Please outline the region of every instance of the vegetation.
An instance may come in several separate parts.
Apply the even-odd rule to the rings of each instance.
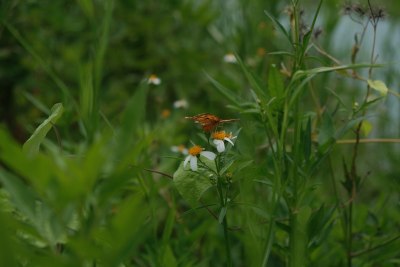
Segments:
[[[0,56],[2,60],[0,102],[0,266],[344,266],[398,266],[400,262],[399,166],[398,161],[400,149],[399,84],[396,78],[398,51],[398,1],[388,1],[385,8],[372,0],[359,3],[336,1],[179,1],[5,0],[0,3]]]

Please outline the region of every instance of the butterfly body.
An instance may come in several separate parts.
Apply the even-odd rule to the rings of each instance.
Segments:
[[[190,117],[185,117],[185,119],[190,119],[195,121],[195,123],[199,123],[202,127],[205,132],[210,132],[220,124],[223,123],[237,121],[240,119],[222,119],[212,114],[208,113],[203,113]]]

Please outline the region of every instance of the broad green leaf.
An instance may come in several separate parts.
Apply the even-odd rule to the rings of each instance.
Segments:
[[[43,239],[42,241],[46,241],[46,245],[54,246],[58,243],[65,242],[65,233],[63,228],[60,224],[53,211],[43,202],[38,201],[38,196],[33,190],[21,182],[19,178],[3,169],[0,169],[0,180],[10,195],[11,202],[16,209],[22,216],[27,218],[29,224],[33,225],[37,232]]]
[[[379,92],[382,96],[386,96],[389,90],[384,82],[380,80],[372,80],[368,79],[367,82],[369,86]]]
[[[53,160],[49,157],[43,154],[39,154],[35,157],[30,157],[23,152],[20,145],[15,142],[8,134],[7,132],[0,128],[0,159],[4,165],[5,165],[15,173],[23,177],[32,184],[39,193],[44,193],[47,189],[50,179],[55,175],[56,167]]]
[[[182,162],[179,167],[173,176],[173,179],[175,186],[184,199],[193,207],[197,206],[198,202],[203,194],[210,188],[214,185],[213,184],[210,179],[213,174],[212,172],[201,168],[196,172],[190,170],[189,163],[185,169]],[[211,169],[215,170],[215,165],[214,161],[209,160],[201,156],[200,157],[201,161],[207,165]]]
[[[52,127],[58,120],[61,116],[63,112],[63,106],[61,103],[57,103],[52,107],[50,116],[37,128],[36,129],[30,138],[24,143],[23,147],[23,151],[27,154],[31,156],[32,156],[36,155],[39,151],[40,145],[42,143],[46,136],[49,131]]]

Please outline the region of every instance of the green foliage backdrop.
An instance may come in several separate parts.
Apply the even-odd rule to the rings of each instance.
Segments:
[[[272,1],[253,0],[215,1],[58,0],[3,0],[0,4],[0,266],[349,266],[398,266],[400,262],[400,180],[399,57],[399,1]],[[223,119],[240,119],[216,125],[234,145],[223,139],[225,151],[216,151],[214,133],[203,133],[201,125],[193,123],[193,115],[210,112]],[[199,169],[194,173],[190,166],[182,167],[188,151],[194,145],[199,145],[216,154],[216,159],[207,160],[190,150],[188,154],[197,158]]]

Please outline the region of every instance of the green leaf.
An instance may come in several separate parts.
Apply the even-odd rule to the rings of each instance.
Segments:
[[[367,82],[369,86],[379,92],[382,96],[386,96],[389,90],[384,82],[380,80],[372,80],[368,79]]]
[[[277,65],[271,65],[269,72],[268,81],[268,87],[271,97],[275,97],[279,98],[284,96],[284,83],[283,81],[280,73],[276,66]]]
[[[324,113],[322,116],[321,127],[320,125],[318,136],[318,142],[321,146],[325,144],[326,142],[330,141],[330,139],[334,137],[335,133],[335,129],[333,120],[331,116],[328,112],[324,112]]]
[[[171,242],[171,238],[175,224],[176,224],[175,217],[176,219],[176,212],[174,209],[170,209],[166,221],[162,237],[162,241],[160,253],[162,260],[163,266],[177,266],[176,258],[175,257],[173,251],[170,246]]]
[[[80,113],[82,117],[85,127],[86,132],[88,132],[90,139],[93,136],[95,129],[97,121],[96,102],[95,96],[96,97],[93,79],[93,64],[89,63],[81,66],[80,77]]]
[[[13,230],[13,226],[11,221],[9,218],[8,214],[4,213],[1,209],[0,212],[0,225],[1,223],[0,232],[0,240],[2,241],[0,244],[0,266],[17,266],[16,255],[15,251],[16,252],[15,248],[17,247],[12,237],[15,231],[15,227]]]
[[[13,36],[24,48],[43,69],[51,78],[63,94],[64,102],[65,104],[67,100],[71,102],[75,105],[77,105],[69,89],[65,83],[61,79],[52,68],[44,59],[44,58],[35,51],[33,45],[30,44],[27,39],[24,38],[19,32],[19,31],[6,21],[2,21],[4,25],[7,29]]]
[[[361,130],[364,136],[368,136],[372,129],[373,129],[373,125],[369,122],[370,121],[364,120],[361,126]]]
[[[222,224],[227,212],[227,207],[225,206],[221,208],[218,218],[218,222],[221,224]]]
[[[170,245],[168,245],[165,249],[164,253],[163,254],[163,258],[162,263],[163,261],[163,266],[168,266],[173,267],[178,266],[177,260],[172,249]]]
[[[291,39],[289,34],[281,23],[268,12],[269,11],[264,10],[265,13],[275,25],[284,35],[288,40],[292,44]]]
[[[36,129],[30,138],[24,143],[23,147],[23,151],[27,154],[31,156],[38,154],[40,146],[49,131],[61,116],[63,112],[63,106],[61,103],[57,103],[52,107],[50,116],[40,125]]]
[[[237,107],[238,106],[240,106],[240,102],[235,99],[234,94],[232,91],[225,87],[209,75],[206,73],[207,78],[208,78],[218,91],[227,99],[233,104]]]
[[[307,124],[304,130],[303,128],[301,132],[302,134],[302,138],[301,136],[302,141],[302,145],[304,154],[304,158],[305,158],[307,162],[310,158],[312,149],[312,141],[311,134],[312,136],[311,129],[311,118],[308,118]]]
[[[89,0],[77,0],[78,3],[82,10],[85,14],[85,15],[91,19],[94,17],[95,11],[94,13],[94,8],[93,1]]]
[[[290,266],[306,266],[308,252],[307,251],[308,238],[307,227],[312,212],[310,207],[306,206],[299,208],[297,214],[291,216],[290,223],[290,248],[291,260],[297,264]]]
[[[110,222],[107,227],[102,226],[96,230],[98,231],[98,239],[103,241],[105,246],[107,246],[107,254],[102,250],[97,250],[100,260],[104,262],[104,266],[122,266],[123,262],[131,257],[134,258],[138,252],[137,247],[146,235],[149,228],[145,225],[145,219],[149,216],[148,211],[141,195],[139,194],[135,194],[132,196],[128,197],[118,204],[116,214],[112,217]]]
[[[65,234],[64,230],[60,224],[53,211],[43,202],[38,201],[38,195],[30,188],[21,182],[19,178],[3,169],[0,169],[0,180],[4,187],[10,195],[11,202],[18,212],[28,219],[29,223],[34,226],[37,232],[47,243],[47,245],[53,246],[60,242],[65,242]]]
[[[310,220],[308,224],[308,229],[307,229],[309,241],[309,245],[312,245],[319,244],[324,241],[324,237],[325,239],[327,234],[330,230],[330,227],[329,227],[332,221],[332,217],[336,208],[337,207],[326,207],[322,204],[318,210],[311,215]]]
[[[309,30],[305,35],[303,39],[303,54],[304,56],[306,49],[307,51],[308,44],[313,32],[315,26],[316,20],[318,16],[320,9],[322,5],[323,0],[321,0],[319,3],[319,4],[314,16],[313,21]]]
[[[379,64],[375,64],[359,63],[361,64],[356,64],[344,65],[329,67],[318,67],[313,69],[296,71],[296,72],[293,77],[293,81],[302,78],[306,76],[314,75],[322,73],[327,73],[335,71],[339,71],[351,69],[370,68],[370,67],[374,68],[383,66]]]
[[[210,179],[213,174],[211,171],[201,168],[197,172],[191,171],[188,167],[184,168],[182,162],[179,167],[173,176],[173,180],[174,184],[178,191],[182,196],[192,207],[196,207],[201,197],[207,190],[213,186],[213,184]],[[209,160],[201,156],[200,157],[201,161],[205,164],[211,169],[215,170],[215,165],[214,161]]]
[[[121,166],[127,164],[126,160],[130,161],[129,165],[137,152],[140,153],[140,150],[146,146],[145,140],[139,135],[142,128],[143,130],[143,123],[146,113],[146,101],[148,90],[147,84],[142,84],[127,102],[127,105],[122,116],[121,123],[116,135],[116,141],[113,145],[113,150],[110,154],[110,158],[113,160],[118,161]]]
[[[235,56],[236,56],[238,63],[245,75],[247,79],[255,93],[258,99],[265,104],[267,101],[265,86],[260,78],[253,73],[244,63],[237,53]]]

